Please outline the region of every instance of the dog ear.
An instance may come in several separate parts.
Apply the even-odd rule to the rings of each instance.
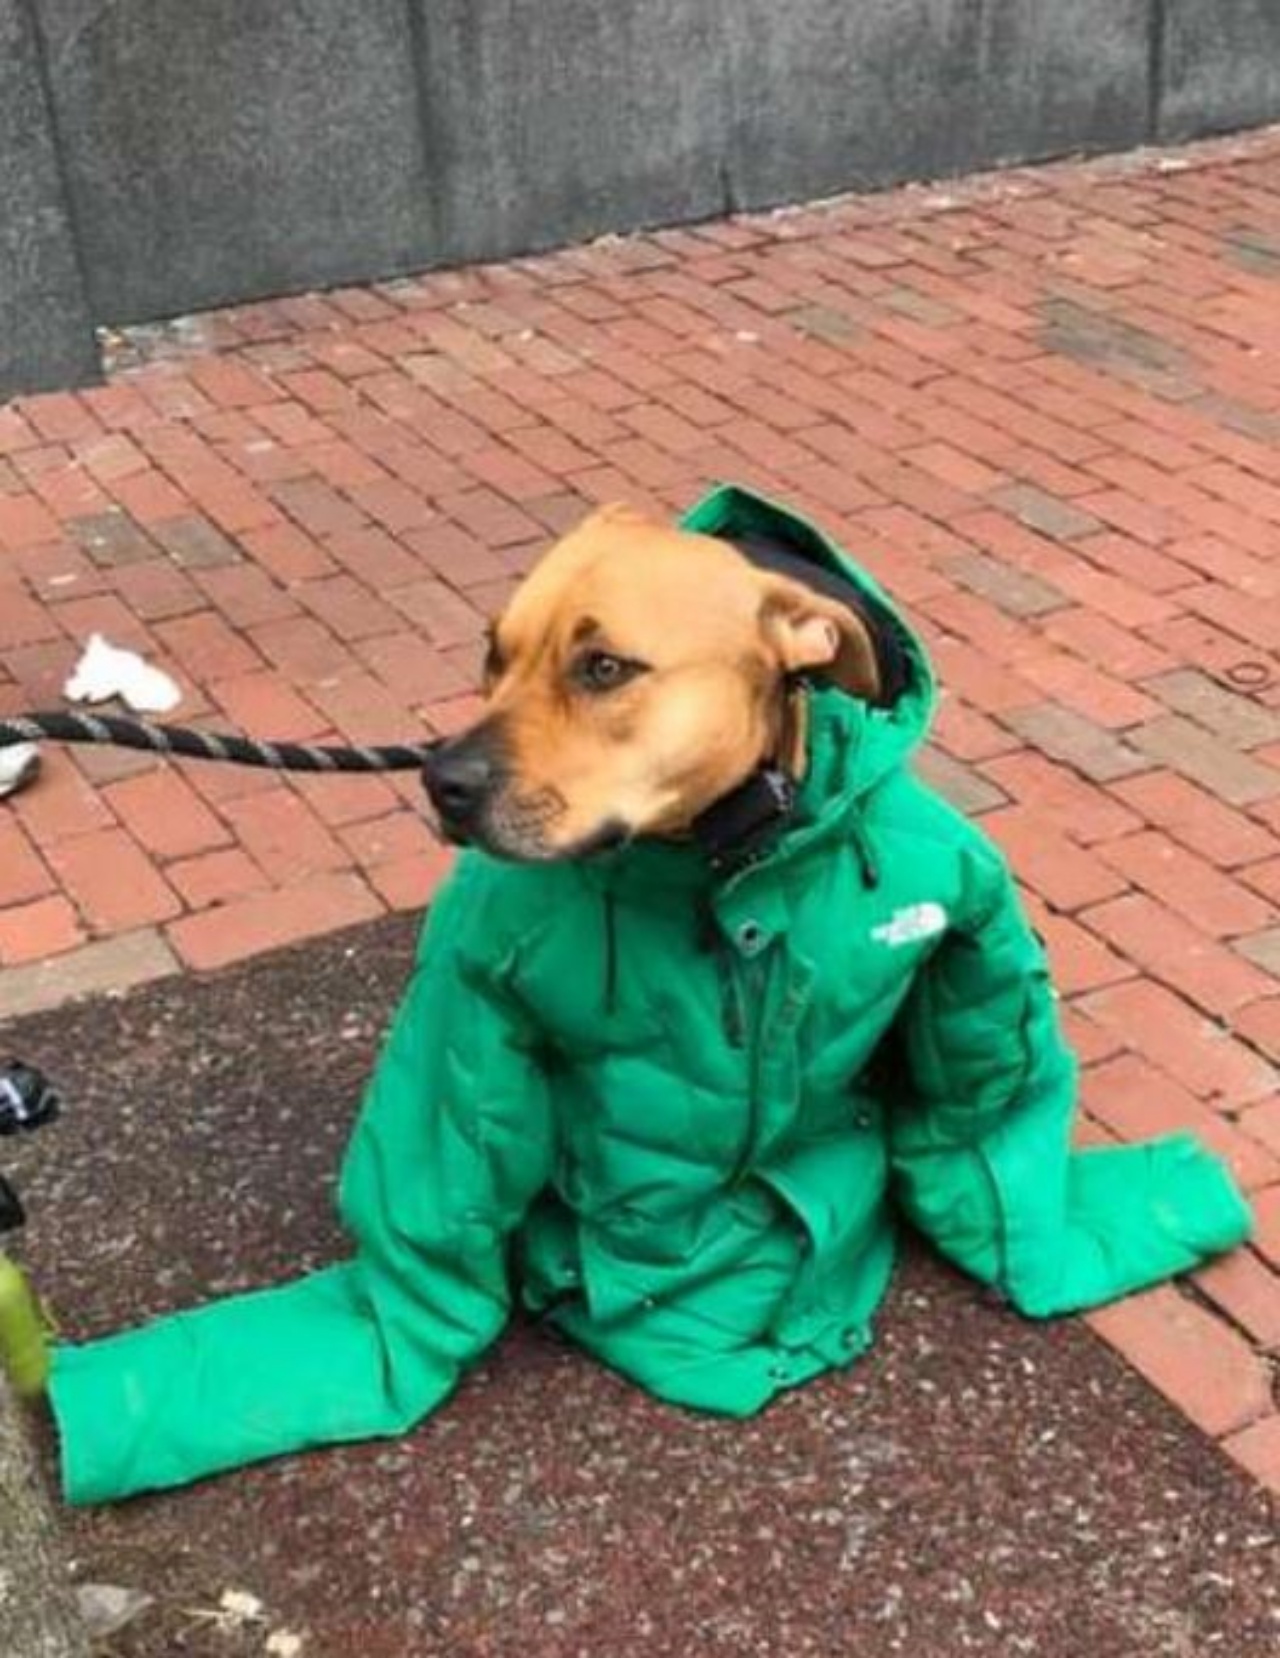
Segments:
[[[874,703],[881,697],[882,683],[875,647],[868,627],[852,609],[785,578],[768,582],[760,610],[761,628],[785,673],[794,674],[811,670],[853,696]]]

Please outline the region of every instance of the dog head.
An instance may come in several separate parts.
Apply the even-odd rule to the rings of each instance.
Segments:
[[[758,569],[725,541],[660,525],[627,506],[603,507],[552,548],[523,583],[492,631],[486,674],[487,709],[474,728],[432,749],[423,778],[446,835],[514,860],[535,861],[579,856],[644,836],[677,836],[709,805],[742,781],[783,742],[789,678],[814,669],[859,697],[875,698],[879,687],[875,650],[864,623],[853,611],[785,576]]]

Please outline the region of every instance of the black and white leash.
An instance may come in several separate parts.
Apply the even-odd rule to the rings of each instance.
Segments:
[[[420,769],[432,745],[319,745],[254,739],[238,734],[211,732],[114,716],[48,710],[0,719],[0,751],[12,744],[49,740],[72,743],[108,744],[170,756],[229,762],[284,771],[331,773],[370,773]]]

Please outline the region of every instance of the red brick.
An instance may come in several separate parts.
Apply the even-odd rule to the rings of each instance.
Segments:
[[[199,388],[217,404],[226,408],[238,408],[269,402],[280,394],[271,384],[241,361],[230,357],[219,358],[207,357],[193,361],[188,372]]]
[[[1059,1017],[1066,1040],[1082,1066],[1094,1065],[1123,1051],[1124,1041],[1114,1030],[1084,1012],[1079,999],[1068,1002],[1064,1001],[1059,1008]]]
[[[33,488],[58,519],[65,523],[87,514],[98,513],[110,508],[113,503],[84,468],[71,464],[40,473],[32,479]]]
[[[170,944],[188,966],[198,970],[214,969],[265,951],[371,919],[382,912],[382,905],[359,876],[345,873],[316,875],[282,889],[223,904],[173,923],[166,929]]]
[[[441,521],[423,530],[407,532],[404,541],[431,571],[453,587],[464,591],[475,585],[499,579],[505,575],[506,567],[499,557],[482,542],[453,523]]]
[[[62,532],[59,521],[34,494],[22,493],[10,495],[0,494],[0,552],[12,552],[28,545],[57,540]]]
[[[1209,583],[1180,595],[1188,607],[1244,641],[1262,650],[1273,652],[1280,648],[1280,620],[1274,614],[1280,606],[1261,604],[1250,594],[1235,591],[1219,583]]]
[[[372,518],[390,532],[397,533],[429,524],[435,515],[432,509],[419,493],[398,479],[388,478],[353,487],[349,492],[354,501]]]
[[[1272,1414],[1221,1440],[1222,1447],[1235,1462],[1268,1490],[1280,1496],[1280,1414]]]
[[[1139,829],[1141,821],[1104,790],[1085,781],[1067,767],[1030,751],[993,758],[981,766],[983,773],[1057,831],[1089,846]]]
[[[304,742],[319,736],[327,726],[324,718],[279,675],[268,672],[256,672],[213,682],[209,687],[209,695],[236,728],[253,736],[272,741]]]
[[[111,642],[147,654],[155,649],[147,627],[111,592],[60,601],[53,610],[65,630],[79,644],[73,653],[76,657],[92,632],[103,633]]]
[[[1134,893],[1083,912],[1080,920],[1130,960],[1211,1014],[1221,1017],[1266,994],[1270,983],[1268,975],[1143,894]]]
[[[246,563],[198,570],[194,578],[209,600],[234,628],[241,629],[264,622],[298,614],[298,605],[285,589],[262,570]]]
[[[0,910],[0,963],[12,966],[46,958],[71,948],[82,941],[83,935],[75,910],[64,896],[54,895]]]
[[[476,639],[485,632],[486,617],[477,606],[441,582],[422,580],[396,590],[390,597],[393,604],[411,622],[422,629],[427,639],[438,646],[445,647]]]
[[[429,860],[440,850],[440,844],[431,833],[423,816],[408,809],[402,808],[391,814],[350,826],[340,831],[340,837],[357,863],[366,870],[384,864],[412,859]]]
[[[68,392],[55,392],[20,399],[19,406],[23,415],[46,440],[64,442],[101,433],[101,428],[87,405],[81,402],[75,394]]]
[[[1257,1140],[1280,1158],[1280,1090],[1275,1097],[1242,1112],[1238,1119],[1241,1131]]]
[[[1274,1090],[1274,1075],[1266,1062],[1233,1040],[1230,1035],[1167,989],[1144,979],[1107,987],[1083,999],[1083,1012],[1198,1095],[1224,1107],[1233,1107],[1257,1100]]]
[[[1178,1082],[1134,1053],[1122,1053],[1087,1071],[1082,1084],[1082,1101],[1090,1114],[1125,1142],[1141,1141],[1180,1132],[1189,1132],[1227,1163],[1246,1192],[1263,1188],[1280,1179],[1280,1157],[1186,1091]]]
[[[539,538],[540,526],[524,512],[484,486],[443,496],[438,503],[441,511],[468,532],[494,548]]]
[[[257,649],[283,673],[295,681],[303,684],[336,678],[350,669],[352,659],[347,649],[320,623],[308,617],[295,617],[265,624],[251,630],[249,635]]]
[[[65,761],[46,761],[37,786],[23,790],[13,798],[12,805],[31,840],[42,851],[67,839],[103,829],[115,823],[114,816],[95,791],[89,787],[74,767]]]
[[[84,595],[102,591],[105,585],[104,574],[69,543],[60,541],[30,548],[9,557],[13,571],[24,579],[28,589],[35,598],[44,602],[55,602],[73,595]],[[9,599],[9,588],[0,589],[0,607],[7,606]]]
[[[198,910],[270,888],[271,883],[261,869],[240,848],[226,848],[179,860],[167,866],[166,876],[181,895],[189,908]]]
[[[1169,599],[1152,594],[1113,575],[1078,565],[1072,568],[1062,567],[1055,569],[1054,583],[1080,604],[1105,616],[1122,627],[1143,629],[1168,619],[1175,611]]]
[[[108,786],[103,794],[124,826],[147,851],[161,858],[175,858],[207,850],[231,839],[225,826],[209,810],[200,797],[177,771],[166,768]]]
[[[1280,855],[1238,871],[1239,878],[1277,904],[1280,904]]]
[[[1099,856],[1129,880],[1193,923],[1200,931],[1214,937],[1229,937],[1264,929],[1273,918],[1272,907],[1240,883],[1159,832],[1147,831],[1123,838],[1112,839],[1099,849]]]
[[[139,524],[150,526],[188,514],[192,503],[157,469],[150,469],[127,476],[114,478],[109,485],[109,492],[118,504]]]
[[[405,701],[372,675],[353,670],[337,679],[318,682],[309,694],[346,741],[365,744],[404,743],[422,740],[422,720],[412,712]]]
[[[122,602],[145,622],[159,621],[205,609],[206,598],[188,576],[164,558],[114,567],[110,573],[111,584]]]
[[[57,613],[32,599],[26,591],[14,582],[5,582],[0,577],[0,651],[8,652],[13,647],[60,639],[65,635]]]
[[[345,868],[352,860],[302,798],[287,787],[279,786],[241,799],[226,802],[221,810],[245,850],[272,880],[288,886],[315,873]]]
[[[932,651],[942,685],[946,690],[961,696],[985,713],[994,715],[1031,706],[1039,701],[1040,693],[1024,679],[995,662],[990,656],[955,638],[945,637],[934,642]]]
[[[334,561],[319,543],[298,526],[288,522],[247,532],[241,538],[242,546],[256,562],[286,586],[327,575],[334,569]],[[363,526],[358,523],[348,527],[348,533],[358,532]]]
[[[372,774],[299,775],[293,780],[295,789],[308,803],[319,818],[328,826],[340,826],[382,816],[398,806],[397,781],[403,781],[405,796],[418,809],[423,799],[417,773],[401,774],[399,780]]]
[[[294,589],[297,599],[342,640],[366,638],[378,634],[394,632],[401,624],[398,615],[360,583],[345,574],[300,584]]]
[[[396,859],[373,867],[369,872],[369,881],[392,910],[420,910],[428,905],[453,866],[454,853],[436,844],[429,855]]]
[[[1264,1258],[1274,1267],[1280,1268],[1280,1184],[1269,1188],[1253,1197],[1254,1219],[1255,1223],[1254,1244]]]
[[[1112,793],[1137,813],[1200,856],[1227,868],[1264,859],[1272,852],[1280,858],[1280,842],[1267,831],[1193,783],[1168,771],[1157,771],[1115,781],[1111,786]],[[1238,879],[1250,882],[1251,870],[1241,870]],[[1280,881],[1273,896],[1280,899]]]
[[[370,527],[362,530],[328,537],[325,548],[350,575],[375,592],[385,593],[418,581],[424,574],[424,565],[415,555],[380,528]]]
[[[38,440],[34,431],[23,418],[16,404],[11,403],[7,405],[0,405],[0,455],[13,454],[34,446]]]
[[[1198,1273],[1195,1278],[1198,1288],[1255,1341],[1265,1347],[1280,1347],[1280,1275],[1273,1271],[1250,1249],[1237,1249]]]
[[[1087,1321],[1135,1368],[1206,1432],[1220,1437],[1265,1416],[1271,1408],[1270,1385],[1263,1363],[1232,1328],[1170,1286],[1163,1286],[1090,1314]]]
[[[484,699],[474,693],[461,696],[450,698],[430,705],[423,711],[432,735],[441,736],[455,735],[473,725],[481,718],[485,710]]]
[[[132,838],[120,830],[103,830],[82,835],[49,848],[49,862],[96,932],[122,931],[166,919],[182,908],[174,893]]]
[[[18,822],[0,817],[0,906],[8,906],[39,897],[52,890],[53,879]]]
[[[316,479],[286,480],[272,487],[272,495],[277,504],[306,531],[315,536],[337,533],[346,533],[357,530],[367,523],[365,515],[328,485]]]
[[[157,623],[156,630],[174,663],[192,680],[204,683],[245,673],[261,667],[261,660],[251,644],[211,611],[203,611]]]
[[[1045,913],[1037,918],[1036,925],[1044,939],[1054,985],[1062,996],[1072,996],[1095,990],[1133,976],[1135,968],[1076,922],[1059,915]]]
[[[1234,1029],[1252,1045],[1268,1055],[1273,1061],[1280,1062],[1280,995],[1274,995],[1264,1000],[1259,1000],[1244,1008],[1234,1016],[1232,1023]],[[1276,981],[1270,974],[1264,976],[1270,988],[1275,989]]]
[[[1125,891],[1128,883],[1094,855],[1078,846],[1045,819],[1022,808],[1008,808],[987,814],[983,826],[1004,850],[1017,876],[1057,910],[1069,912]]]
[[[406,703],[417,707],[466,690],[468,684],[447,658],[421,638],[411,633],[401,632],[358,642],[355,648],[358,655],[388,688]]]
[[[1126,680],[1134,680],[1165,671],[1173,665],[1173,659],[1144,638],[1092,610],[1075,607],[1056,611],[1045,617],[1041,626],[1047,636],[1087,662],[1105,666],[1110,673]]]
[[[1196,571],[1128,535],[1107,532],[1075,542],[1075,550],[1104,573],[1114,574],[1133,586],[1155,594],[1175,593],[1196,583]]]
[[[932,739],[952,757],[967,762],[984,761],[1017,748],[1017,740],[987,716],[953,699],[944,699],[933,722]]]
[[[1044,694],[1099,725],[1109,729],[1121,729],[1138,724],[1161,713],[1161,705],[1152,698],[1093,666],[1065,652],[1046,653],[1028,657],[1019,663],[1018,671]]]

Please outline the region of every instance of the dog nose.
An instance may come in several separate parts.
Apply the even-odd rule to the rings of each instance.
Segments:
[[[495,782],[496,770],[492,757],[477,747],[445,742],[429,751],[423,763],[422,778],[427,794],[442,818],[453,823],[465,823],[475,816]]]

